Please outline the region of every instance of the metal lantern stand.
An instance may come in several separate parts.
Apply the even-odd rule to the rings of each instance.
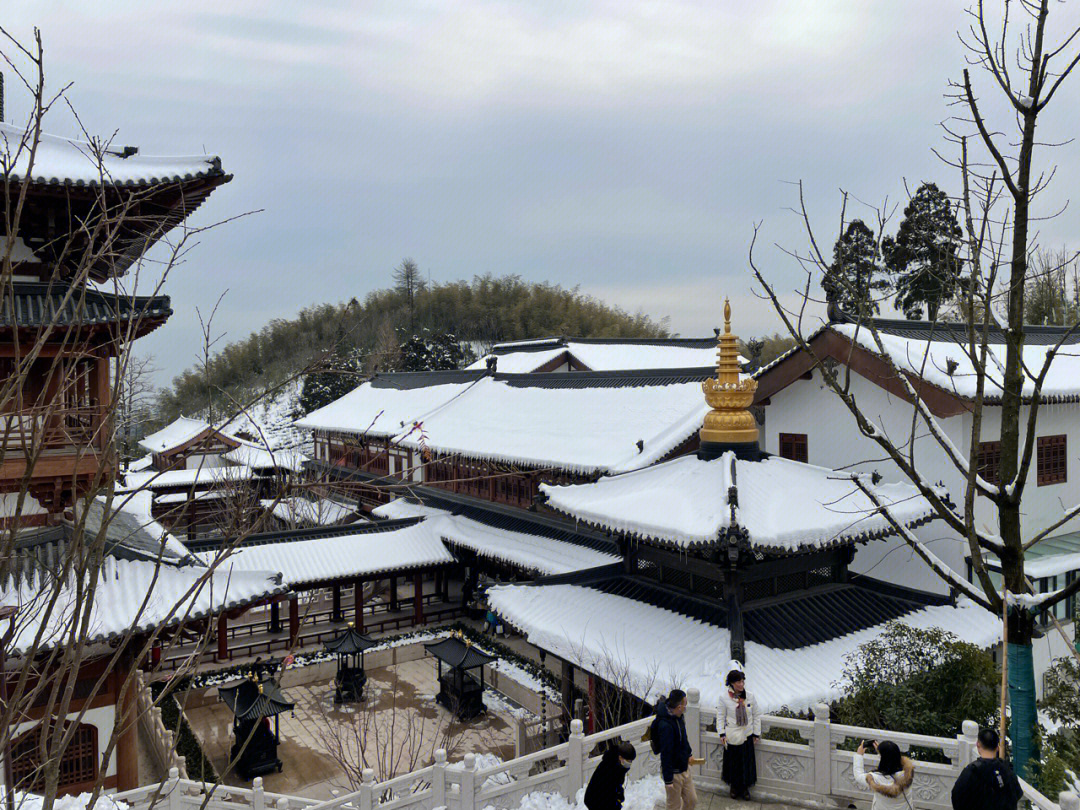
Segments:
[[[495,661],[497,657],[481,652],[470,641],[457,634],[434,643],[425,644],[425,648],[436,658],[439,689],[436,700],[463,721],[470,720],[487,710],[483,702],[484,680],[483,667]],[[479,678],[469,671],[479,669]],[[444,672],[443,664],[450,667]]]
[[[364,667],[364,652],[377,644],[371,638],[356,631],[351,622],[347,630],[340,636],[326,643],[325,650],[337,656],[337,671],[335,677],[335,704],[363,700],[363,689],[367,679]]]
[[[280,741],[278,715],[283,712],[292,710],[294,706],[281,691],[277,683],[269,678],[259,681],[253,673],[251,677],[233,686],[219,688],[219,697],[234,713],[234,741],[230,754],[230,760],[236,762],[237,773],[246,780],[274,771],[282,772],[283,764],[276,754]],[[273,731],[270,730],[269,717],[274,717]]]

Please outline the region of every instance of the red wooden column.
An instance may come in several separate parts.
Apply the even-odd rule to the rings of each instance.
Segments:
[[[334,584],[332,587],[332,609],[331,622],[341,622],[343,619],[341,601],[341,584]]]
[[[131,674],[135,663],[130,652],[126,649],[120,659],[118,668],[114,672],[115,677],[114,688],[117,698],[116,707],[117,741],[113,756],[117,759],[117,790],[131,790],[139,786],[138,749],[137,736],[138,710],[135,683],[132,677],[124,694],[120,696],[120,688]]]
[[[424,623],[423,592],[423,573],[419,571],[414,574],[414,625],[420,625]]]
[[[221,613],[218,619],[217,636],[217,661],[225,661],[229,659],[228,640],[228,621],[226,613]]]
[[[359,633],[364,633],[363,596],[363,579],[359,578],[354,580],[354,628]]]
[[[290,647],[294,647],[297,643],[300,627],[299,604],[297,594],[292,594],[289,600],[289,641]]]

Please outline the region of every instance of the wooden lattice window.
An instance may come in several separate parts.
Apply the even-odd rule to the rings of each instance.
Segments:
[[[98,749],[97,728],[89,724],[79,724],[60,761],[59,788],[66,789],[82,787],[88,789],[98,779]],[[41,770],[40,751],[41,734],[45,728],[44,724],[39,724],[22,735],[13,742],[10,755],[13,782],[21,791],[39,791],[44,789],[44,775]],[[49,745],[53,741],[50,735]]]
[[[1066,435],[1039,437],[1037,445],[1037,485],[1043,485],[1061,483],[1066,481],[1067,462],[1067,446]]]
[[[805,463],[808,462],[808,455],[807,434],[779,433],[779,455],[783,458]]]
[[[987,482],[994,485],[1000,485],[1000,472],[1001,452],[999,440],[998,441],[980,442],[977,460],[977,472]]]

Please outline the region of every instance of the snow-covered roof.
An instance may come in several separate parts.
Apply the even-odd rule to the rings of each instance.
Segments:
[[[86,531],[92,535],[106,523],[106,537],[127,546],[140,548],[151,559],[179,561],[191,558],[190,552],[182,542],[151,516],[152,494],[148,489],[115,495],[112,500],[110,517],[106,518],[107,498],[99,496],[89,503],[85,523]]]
[[[152,454],[147,454],[142,457],[131,461],[124,465],[122,472],[127,473],[144,471],[152,467],[153,463],[153,459]]]
[[[240,446],[224,454],[224,458],[232,463],[252,468],[265,469],[272,468],[291,471],[300,471],[307,458],[304,454],[297,450],[287,449],[269,449],[251,442],[241,440]]]
[[[224,500],[236,494],[228,489],[217,489],[215,490],[204,490],[193,493],[187,491],[183,491],[158,495],[154,497],[154,505],[164,505],[184,503],[191,501],[201,501]],[[147,490],[141,490],[138,492],[147,492]]]
[[[162,626],[171,626],[246,605],[288,590],[277,575],[266,570],[230,570],[224,567],[213,571],[199,565],[176,566],[151,561],[119,559],[109,556],[102,564],[89,620],[87,638],[89,642],[106,641],[132,631],[143,632]],[[64,643],[72,630],[72,621],[82,621],[83,610],[78,607],[85,594],[72,583],[62,590],[51,613],[47,610],[49,601],[55,593],[52,573],[35,566],[23,576],[9,580],[0,590],[0,604],[19,607],[16,635],[9,649],[18,652],[29,648]],[[47,617],[47,625],[40,642],[35,642],[35,635]]]
[[[677,338],[670,339],[594,338],[555,338],[520,341],[497,344],[490,353],[471,364],[468,369],[485,369],[490,358],[497,357],[497,370],[502,373],[533,373],[547,364],[568,354],[587,370],[598,371],[669,369],[715,366],[717,357],[717,346],[715,337],[697,339]]]
[[[976,394],[977,376],[964,341],[931,340],[880,333],[882,347],[897,368],[922,377],[927,382],[965,398],[973,398]],[[1080,395],[1080,345],[1065,345],[1053,360],[1042,388],[1042,398],[1049,400]],[[986,398],[998,400],[1002,394],[1006,348],[1003,343],[988,343]],[[1035,391],[1035,378],[1040,372],[1052,345],[1026,344],[1024,350],[1024,363],[1029,371],[1024,380],[1024,395],[1029,398]],[[882,354],[871,332],[854,324],[833,324],[831,329],[876,354]]]
[[[125,475],[125,483],[123,487],[118,487],[118,491],[127,491],[143,489],[160,489],[181,486],[210,486],[249,480],[255,474],[251,468],[242,466],[214,467],[203,466],[195,469],[173,470],[162,472],[150,471]]]
[[[1065,532],[1041,540],[1025,552],[1024,572],[1032,581],[1048,577],[1052,577],[1080,570],[1080,532]],[[992,555],[986,559],[987,566],[995,570],[1000,570],[1000,561]],[[1058,587],[1063,587],[1066,582],[1059,580]]]
[[[271,500],[262,501],[263,508],[269,508],[274,516],[288,524],[296,526],[325,526],[338,524],[357,517],[357,509],[327,498],[308,498],[296,496],[281,499],[277,501]]]
[[[489,360],[493,357],[497,358],[497,370],[501,373],[532,373],[550,362],[566,355],[568,349],[564,346],[558,346],[554,348],[546,348],[542,350],[510,351],[503,353],[485,355],[466,367],[469,370],[482,370],[486,368]]]
[[[823,325],[805,339],[811,344],[830,331],[879,357],[887,357],[897,369],[962,399],[970,400],[976,395],[977,373],[970,357],[966,331],[961,324],[875,319],[874,324],[881,342],[880,348],[869,325],[850,322],[834,322]],[[1057,349],[1041,391],[1043,401],[1070,402],[1080,400],[1080,333],[1064,327],[1027,326],[1023,356],[1024,372],[1024,397],[1032,397],[1036,379],[1050,350]],[[987,334],[987,349],[985,399],[990,404],[1000,403],[1006,350],[1003,333],[995,327]],[[768,376],[779,366],[800,353],[802,349],[795,347],[757,371],[754,376],[760,379]],[[976,338],[976,352],[981,351],[981,338]]]
[[[529,642],[595,674],[627,686],[641,698],[652,699],[674,686],[699,688],[703,705],[714,707],[724,687],[730,642],[728,631],[643,602],[577,585],[509,585],[490,588],[487,595],[498,616],[523,631]],[[876,625],[829,641],[794,650],[773,648],[747,640],[745,668],[748,688],[754,692],[766,713],[787,707],[796,711],[809,709],[816,701],[837,699],[845,656],[881,633],[885,625]],[[915,628],[939,627],[983,648],[1000,639],[1000,618],[965,599],[956,606],[930,606],[905,615],[900,621]]]
[[[565,387],[521,384],[487,376],[473,385],[465,394],[419,418],[394,438],[399,445],[493,461],[583,473],[627,471],[653,464],[674,450],[699,430],[708,408],[701,394],[700,380],[646,385]]]
[[[297,427],[330,431],[375,437],[387,437],[397,435],[404,426],[422,418],[429,411],[452,401],[470,388],[476,382],[475,378],[462,382],[451,382],[418,387],[400,388],[380,385],[374,381],[365,382],[338,400],[312,412],[295,423]]]
[[[281,572],[286,582],[294,586],[450,563],[454,561],[434,526],[425,519],[401,522],[374,524],[365,522],[332,529],[314,529],[250,536],[240,548],[230,552],[220,565],[222,570],[237,572],[271,570]],[[196,555],[208,562],[220,555],[221,551],[205,551]]]
[[[573,543],[548,537],[494,527],[466,517],[424,505],[412,503],[400,498],[390,503],[377,507],[372,514],[387,518],[399,518],[425,516],[444,540],[452,545],[467,548],[481,556],[511,564],[524,570],[545,575],[563,574],[619,562],[621,557]]]
[[[148,451],[159,453],[166,452],[189,442],[196,438],[205,432],[211,430],[211,426],[203,420],[180,416],[168,425],[140,440],[139,445]]]
[[[708,367],[670,371],[582,372],[571,375],[511,375],[458,372],[380,376],[296,423],[304,427],[372,436],[388,436],[395,445],[533,467],[549,467],[583,473],[624,471],[652,464],[670,453],[699,430],[708,409],[701,392],[701,381],[713,373]],[[397,377],[409,378],[396,387]],[[410,384],[419,377],[423,384]],[[444,378],[459,382],[441,383]]]
[[[106,184],[132,186],[151,185],[221,175],[220,159],[215,156],[165,157],[145,156],[133,153],[123,158],[124,146],[111,146],[101,154],[89,143],[64,137],[45,134],[40,135],[32,169],[29,165],[29,153],[26,129],[0,122],[0,162],[9,167],[11,180],[23,180],[29,168],[33,182],[61,185],[97,185]]]
[[[753,461],[740,460],[730,451],[714,461],[685,456],[629,473],[601,478],[594,483],[560,486],[540,484],[548,505],[585,523],[611,531],[686,548],[713,544],[728,533],[744,539],[755,549],[789,552],[889,534],[890,525],[846,473],[777,457]],[[905,526],[929,519],[934,510],[910,483],[873,483],[869,474],[859,478]]]

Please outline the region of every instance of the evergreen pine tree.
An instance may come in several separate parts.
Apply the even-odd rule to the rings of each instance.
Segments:
[[[421,333],[413,335],[401,343],[395,371],[424,371],[458,369],[466,358],[466,351],[453,334],[444,332],[430,332],[424,329]]]
[[[834,246],[833,261],[822,279],[822,286],[828,301],[836,304],[849,313],[862,317],[871,317],[880,311],[877,302],[890,286],[880,261],[880,253],[872,230],[860,218],[850,222]]]
[[[962,282],[960,252],[962,233],[951,203],[946,194],[933,183],[924,183],[917,190],[904,212],[904,217],[895,239],[884,239],[883,251],[888,269],[893,274],[896,293],[896,306],[911,320],[921,319],[925,310],[929,320],[936,321],[941,306],[956,295]]]
[[[362,379],[362,366],[360,353],[355,350],[337,352],[330,357],[323,369],[308,374],[304,377],[298,404],[303,414],[308,414],[315,410],[339,399],[357,387]]]

